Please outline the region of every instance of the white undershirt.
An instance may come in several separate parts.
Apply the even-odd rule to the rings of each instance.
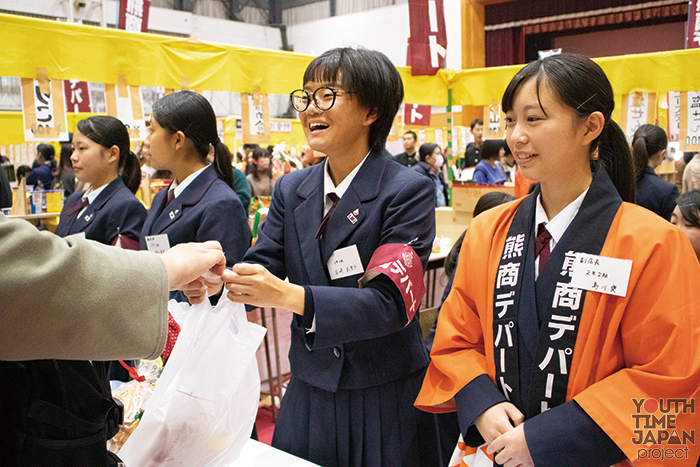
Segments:
[[[551,236],[549,247],[551,253],[577,214],[589,189],[588,187],[584,192],[561,211],[552,219],[548,220],[546,213],[541,203],[541,194],[538,195],[535,216],[535,235],[540,224],[545,223],[547,229]],[[535,280],[538,276],[539,261],[539,257],[535,259]]]

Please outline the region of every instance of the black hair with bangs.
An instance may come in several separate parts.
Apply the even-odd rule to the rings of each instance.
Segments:
[[[513,77],[502,98],[502,110],[507,113],[512,110],[516,93],[523,84],[534,78],[538,97],[542,86],[549,87],[562,104],[570,107],[578,118],[585,119],[594,112],[598,111],[602,113],[605,119],[605,124],[601,134],[591,143],[590,152],[592,157],[591,168],[594,172],[598,163],[602,164],[624,201],[635,202],[635,172],[631,153],[624,133],[615,121],[610,118],[614,107],[614,96],[611,84],[601,67],[589,58],[579,54],[563,53],[532,62],[524,67]],[[546,114],[540,101],[541,110]]]
[[[377,118],[369,128],[369,145],[371,149],[383,149],[395,116],[403,99],[404,93],[402,80],[396,68],[386,56],[381,52],[360,48],[335,48],[327,51],[313,60],[306,69],[303,79],[304,85],[311,81],[331,84],[336,83],[341,86],[343,90],[353,94],[361,106],[376,114]]]
[[[677,198],[677,204],[686,223],[691,225],[692,227],[700,229],[700,190],[696,189],[682,194]]]

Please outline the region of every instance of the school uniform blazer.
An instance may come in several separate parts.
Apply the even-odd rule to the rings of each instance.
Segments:
[[[154,235],[167,234],[170,246],[190,242],[219,241],[226,256],[227,266],[231,266],[240,261],[250,245],[252,237],[245,211],[236,193],[218,177],[214,166],[210,165],[198,176],[165,208],[168,189],[163,189],[156,194],[141,232],[140,245],[142,250],[147,249],[145,237]]]
[[[676,204],[676,200],[679,195],[677,186],[665,181],[659,177],[651,167],[646,167],[644,176],[638,184],[636,195],[636,204],[646,208],[654,212],[665,219],[670,221],[671,216]]]
[[[333,251],[355,244],[364,270],[378,246],[389,243],[411,244],[425,266],[431,251],[435,232],[434,214],[435,188],[429,179],[393,161],[387,151],[372,150],[340,201],[327,224],[325,236],[319,241],[314,237],[322,219],[324,200],[324,163],[279,178],[267,219],[260,230],[257,242],[248,252],[244,260],[261,264],[279,278],[288,277],[291,283],[305,286],[305,316],[292,320],[290,358],[292,374],[306,383],[327,391],[370,387],[398,379],[427,366],[428,361],[417,317],[409,325],[398,289],[384,275],[374,279],[361,289],[357,286],[361,273],[332,281],[328,274],[327,262]],[[315,316],[315,333],[306,333]]]
[[[81,203],[84,192],[75,193],[68,198],[61,213],[59,225],[56,230],[56,234],[63,237],[84,231],[85,238],[109,245],[114,244],[118,235],[128,238],[136,249],[141,229],[147,214],[143,205],[124,184],[121,177],[117,177],[104,188],[91,204],[86,207],[84,212],[78,217],[79,212],[69,213]]]
[[[434,184],[435,177],[438,178],[443,188],[444,198],[445,196],[446,205],[450,206],[449,191],[449,186],[445,180],[443,174],[440,170],[436,173],[432,172],[429,165],[424,162],[419,162],[418,164],[412,167],[413,170],[429,178]]]

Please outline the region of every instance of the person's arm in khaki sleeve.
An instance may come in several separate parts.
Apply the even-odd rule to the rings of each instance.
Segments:
[[[161,255],[123,250],[89,241],[64,239],[39,230],[23,220],[9,220],[0,214],[0,360],[59,359],[82,359],[107,360],[137,358],[155,358],[162,352],[167,334],[167,311],[168,291],[203,286],[201,275],[210,270],[219,276],[225,268],[225,259],[218,242],[179,245]]]

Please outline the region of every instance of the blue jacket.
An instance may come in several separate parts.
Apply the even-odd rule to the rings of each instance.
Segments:
[[[252,236],[245,211],[238,196],[226,183],[219,179],[213,165],[209,165],[189,186],[164,209],[167,198],[167,188],[156,193],[141,233],[140,244],[142,250],[147,249],[145,237],[154,235],[167,234],[170,246],[190,242],[219,241],[226,256],[227,266],[231,266],[240,261],[250,245]]]
[[[278,181],[266,222],[262,225],[257,242],[248,252],[244,260],[261,264],[279,278],[288,277],[291,283],[305,286],[305,315],[292,320],[289,358],[292,374],[306,383],[327,391],[370,387],[399,379],[427,366],[428,356],[423,346],[417,315],[407,326],[405,309],[398,289],[387,279],[375,278],[362,289],[358,288],[359,274],[335,280],[329,278],[326,262],[336,249],[356,245],[364,270],[378,246],[388,243],[410,243],[426,266],[435,233],[434,213],[435,188],[429,179],[393,161],[388,152],[373,150],[340,200],[327,225],[325,236],[319,240],[314,237],[322,219],[324,199],[324,163],[283,176]],[[315,316],[316,333],[306,333]]]
[[[32,170],[27,177],[26,184],[36,186],[38,182],[41,182],[43,186],[43,189],[47,190],[51,189],[53,178],[50,165],[47,162],[37,167]]]
[[[146,210],[142,204],[124,184],[121,177],[117,177],[104,188],[92,203],[88,205],[79,219],[75,210],[81,202],[84,192],[75,193],[67,198],[60,216],[60,220],[55,233],[62,237],[85,231],[85,238],[109,245],[113,244],[119,234],[137,243],[146,215]]]
[[[659,177],[651,167],[646,167],[644,176],[637,185],[636,198],[636,204],[646,208],[654,212],[665,219],[670,221],[674,209],[676,205],[676,200],[679,195],[677,186],[665,181]]]

